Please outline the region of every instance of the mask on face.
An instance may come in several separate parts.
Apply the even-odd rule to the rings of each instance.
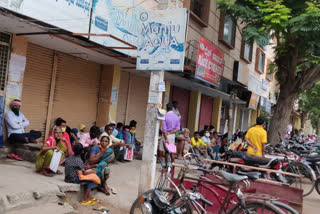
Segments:
[[[21,109],[17,108],[13,108],[11,109],[16,116],[19,116],[19,110]]]
[[[136,133],[136,130],[130,130],[131,135],[132,134]]]
[[[64,132],[66,131],[66,127],[62,127],[61,129],[63,133]]]
[[[205,135],[206,137],[210,137],[210,133],[206,133]]]

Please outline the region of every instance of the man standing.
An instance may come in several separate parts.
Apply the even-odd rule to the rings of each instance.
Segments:
[[[173,101],[172,103],[173,107],[173,111],[179,118],[180,119],[181,119],[181,115],[177,106],[178,106],[178,102],[177,101]]]
[[[20,108],[22,104],[20,100],[14,99],[10,104],[10,109],[6,115],[5,119],[8,131],[9,142],[12,143],[36,143],[36,139],[40,138],[41,136],[41,132],[32,130],[28,133],[25,132],[25,127],[29,126],[29,122],[22,112],[20,112]]]
[[[247,154],[257,156],[264,157],[265,146],[267,142],[267,133],[265,129],[263,127],[265,123],[265,121],[263,117],[258,117],[256,120],[256,126],[249,129],[245,137],[245,139],[248,145]]]
[[[162,121],[162,131],[165,139],[165,143],[169,145],[165,146],[167,147],[167,151],[170,153],[171,161],[172,162],[174,162],[174,158],[173,151],[169,151],[168,147],[175,147],[175,138],[176,134],[180,129],[180,119],[177,115],[173,110],[173,105],[169,103],[168,105],[167,103],[167,113],[165,116],[165,120]]]

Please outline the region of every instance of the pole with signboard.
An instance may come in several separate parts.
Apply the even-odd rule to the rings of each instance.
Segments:
[[[143,157],[140,172],[139,193],[144,192],[154,186],[156,166],[156,158],[155,156],[157,151],[160,122],[157,117],[158,108],[161,108],[164,78],[164,71],[183,71],[184,65],[186,24],[187,14],[186,9],[180,7],[179,9],[144,11],[140,14],[139,34],[137,58],[137,70],[144,70],[151,71],[150,83],[148,101],[147,107],[146,120],[143,149]]]

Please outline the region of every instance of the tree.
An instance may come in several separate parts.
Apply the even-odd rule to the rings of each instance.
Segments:
[[[309,116],[311,120],[312,124],[313,127],[317,127],[317,133],[319,136],[320,132],[320,86],[320,82],[318,82],[315,86],[307,90],[301,94],[300,93],[299,100],[299,108],[304,112],[310,113],[309,114]]]
[[[290,118],[291,111],[295,100],[297,100],[300,93],[312,87],[320,78],[320,0],[238,0],[234,1],[230,0],[218,0],[217,3],[220,10],[224,11],[240,24],[241,28],[240,31],[244,39],[249,42],[254,41],[260,45],[264,45],[265,40],[269,44],[274,46],[275,58],[272,68],[280,87],[280,92],[268,134],[268,141],[274,144],[278,143],[279,133],[283,136],[285,134]]]

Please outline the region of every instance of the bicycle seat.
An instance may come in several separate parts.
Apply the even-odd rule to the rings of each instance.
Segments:
[[[246,176],[242,176],[235,174],[229,173],[222,170],[219,170],[219,173],[229,182],[234,183],[232,182],[237,182],[248,179],[248,177]]]

